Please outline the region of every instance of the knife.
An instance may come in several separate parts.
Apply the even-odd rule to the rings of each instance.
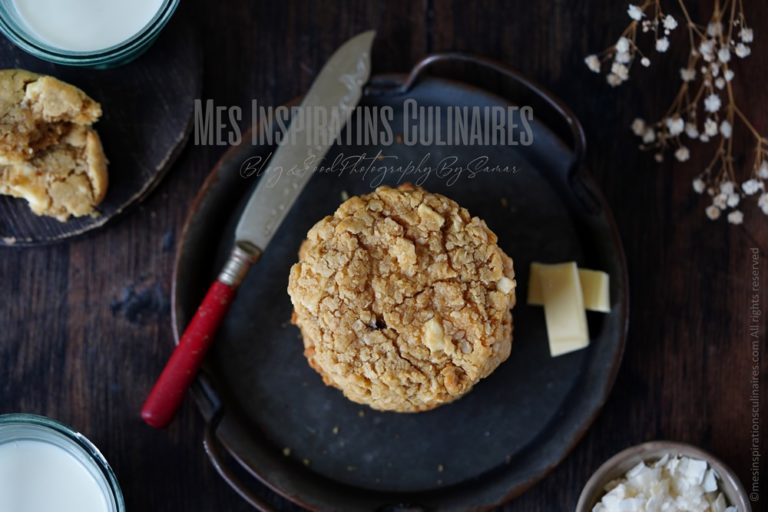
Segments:
[[[360,99],[363,87],[370,74],[370,52],[375,32],[369,31],[358,35],[348,41],[337,50],[320,72],[299,107],[298,115],[310,113],[303,120],[313,119],[314,123],[292,121],[284,135],[264,175],[260,179],[248,202],[236,228],[234,244],[229,258],[187,327],[142,408],[141,415],[144,421],[152,427],[161,428],[170,423],[193,380],[240,285],[252,265],[257,262],[291,207],[312,175],[314,167],[320,163],[340,133]],[[320,123],[317,116],[310,114],[324,108],[330,118],[333,113],[335,122]],[[270,172],[277,173],[277,179],[271,179]]]

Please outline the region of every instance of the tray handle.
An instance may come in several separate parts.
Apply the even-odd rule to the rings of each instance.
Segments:
[[[504,63],[490,58],[457,52],[448,52],[429,55],[416,64],[402,84],[396,85],[391,91],[397,94],[405,94],[414,86],[430,67],[438,63],[463,62],[496,72],[527,91],[541,104],[536,107],[544,106],[553,117],[537,116],[545,121],[550,121],[558,126],[549,126],[561,135],[570,139],[570,147],[573,152],[573,161],[564,177],[566,182],[585,211],[594,215],[601,211],[601,202],[598,197],[599,193],[583,179],[586,173],[583,165],[586,153],[586,138],[584,130],[578,119],[569,107],[535,82],[525,77]]]
[[[278,512],[273,507],[257,494],[247,485],[243,481],[230,466],[225,455],[226,450],[219,440],[216,432],[223,416],[223,411],[220,407],[214,414],[210,421],[206,424],[203,443],[205,451],[209,458],[214,468],[224,481],[240,496],[250,505],[261,512]]]
[[[527,89],[539,100],[553,111],[565,124],[570,135],[572,148],[575,158],[574,168],[579,167],[586,153],[586,139],[583,127],[569,107],[549,93],[539,85],[528,79],[504,63],[490,58],[457,52],[448,52],[429,55],[417,63],[413,68],[403,84],[398,89],[398,93],[406,93],[416,84],[426,69],[438,63],[461,61],[494,71]]]

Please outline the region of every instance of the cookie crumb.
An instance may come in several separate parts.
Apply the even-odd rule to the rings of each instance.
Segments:
[[[341,200],[344,201],[348,200],[350,196],[348,192],[346,190],[342,190],[340,194]]]
[[[305,466],[309,466],[311,462],[310,461],[309,459],[305,458],[301,460],[303,461],[302,462]]]
[[[359,410],[357,414],[359,415],[357,416],[361,418],[365,416],[365,412],[363,410]]]
[[[287,447],[286,447],[282,449],[282,454],[286,457],[290,456],[291,452],[291,449]]]
[[[506,209],[509,205],[508,200],[506,197],[502,197],[500,200],[501,206]]]
[[[339,431],[339,427],[338,426],[334,426],[332,430],[332,432],[334,435],[338,435]]]
[[[437,467],[437,471],[439,472],[443,472],[444,470],[444,466],[442,464],[438,464]]]

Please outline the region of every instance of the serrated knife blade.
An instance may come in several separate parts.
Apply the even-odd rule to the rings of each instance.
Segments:
[[[343,128],[360,99],[363,86],[370,76],[370,50],[376,32],[370,31],[358,35],[348,41],[336,51],[315,80],[301,104],[297,115],[303,115],[305,122],[301,123],[292,122],[268,165],[266,172],[260,179],[238,223],[235,234],[236,241],[249,243],[262,251],[266,248],[275,232],[312,175],[312,171],[324,157]],[[330,118],[333,112],[338,113],[337,122],[321,124],[318,117],[314,117],[310,114],[324,108]]]

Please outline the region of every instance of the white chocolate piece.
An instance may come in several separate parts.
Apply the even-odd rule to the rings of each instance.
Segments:
[[[585,309],[598,312],[609,313],[611,308],[610,303],[610,279],[608,274],[604,272],[580,268],[578,271],[579,278],[582,290]],[[527,304],[534,305],[543,306],[544,302],[541,287],[540,267],[543,265],[535,262],[530,265],[530,274],[529,278]]]
[[[554,357],[587,347],[589,343],[589,336],[581,284],[575,262],[550,265],[539,264],[540,281],[543,300],[546,325],[549,340],[550,354]]]
[[[611,309],[610,303],[609,282],[609,275],[605,272],[586,269],[579,269],[578,272],[584,300],[584,305],[587,310],[605,313],[609,313]]]

